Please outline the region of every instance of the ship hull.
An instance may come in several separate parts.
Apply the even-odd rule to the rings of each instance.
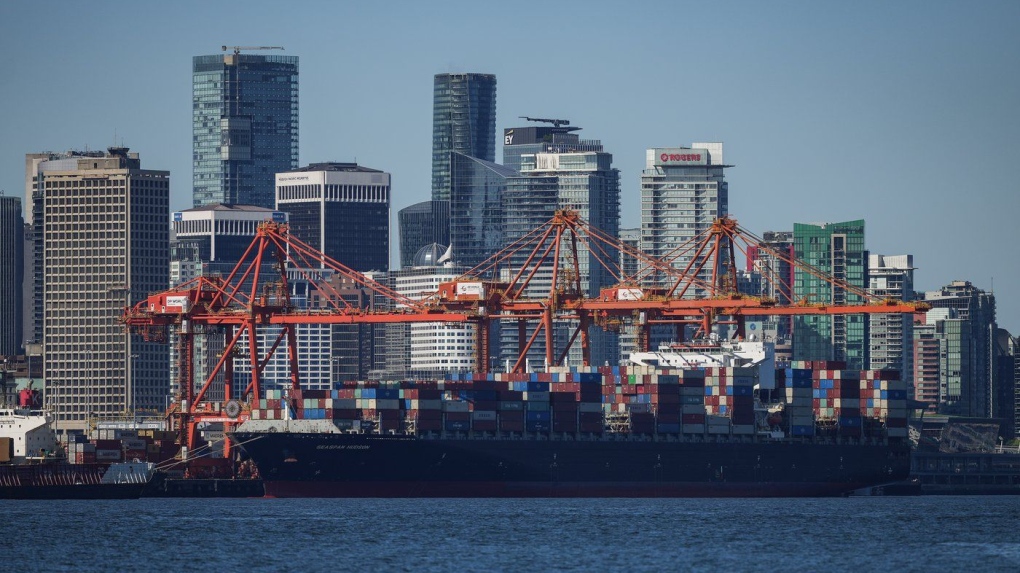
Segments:
[[[109,469],[109,464],[77,464],[54,463],[33,465],[12,465],[0,466],[0,499],[138,499],[146,486],[146,482],[134,483],[102,483],[102,476]]]
[[[263,479],[267,496],[276,497],[818,497],[846,495],[854,490],[904,479],[909,471],[909,447],[905,444],[869,443],[839,444],[789,440],[723,439],[682,440],[598,439],[589,440],[426,438],[396,435],[289,433],[239,433],[235,436],[253,459]]]

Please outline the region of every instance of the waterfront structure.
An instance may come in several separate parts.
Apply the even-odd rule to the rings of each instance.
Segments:
[[[728,214],[728,184],[725,180],[724,170],[730,166],[723,162],[723,143],[694,143],[689,147],[646,149],[646,165],[641,176],[641,248],[649,256],[670,261],[673,267],[683,271],[696,253],[695,244],[708,231],[715,220]],[[675,281],[657,270],[648,274],[648,286],[670,287]],[[711,265],[706,265],[697,276],[705,284],[711,283],[713,272]],[[689,298],[701,298],[710,294],[703,288],[694,286],[684,295]]]
[[[874,370],[891,369],[901,371],[909,387],[912,387],[913,375],[911,344],[913,340],[913,316],[909,314],[868,314],[869,358],[867,369]],[[908,302],[914,299],[913,266],[913,255],[898,255],[894,256],[875,254],[870,254],[868,260],[868,275],[869,293],[880,299],[892,299]]]
[[[291,235],[351,269],[361,272],[389,270],[389,258],[390,174],[353,163],[316,163],[300,169],[276,174],[276,209],[288,215]],[[322,268],[326,268],[323,261],[308,261]]]
[[[449,201],[451,188],[451,152],[456,152],[490,162],[495,162],[496,77],[490,74],[470,73],[441,73],[434,76],[432,171],[432,200]]]
[[[619,171],[612,167],[612,155],[603,151],[572,153],[543,153],[523,155],[520,176],[509,177],[503,197],[504,241],[510,244],[551,219],[558,209],[576,210],[580,217],[612,237],[619,236],[620,198]],[[615,277],[599,263],[599,259],[615,262],[619,256],[618,252],[592,253],[586,246],[578,244],[579,269],[572,269],[579,275],[585,296],[598,297],[601,288],[616,283]],[[619,356],[618,336],[596,327],[590,330],[592,364],[599,364],[617,360]],[[501,353],[503,361],[517,357],[519,329],[513,324],[501,328]],[[539,297],[547,296],[551,283],[551,271],[545,270],[534,274],[525,295]],[[543,364],[545,352],[543,336],[532,347],[528,358],[537,364]],[[554,345],[562,349],[570,335],[570,326],[566,323],[556,329]],[[522,268],[529,254],[522,249],[509,258],[510,268]],[[571,365],[580,363],[580,348],[573,348],[567,358]],[[564,253],[562,257],[564,270],[568,255]]]
[[[581,127],[569,126],[569,122],[562,120],[531,120],[555,123],[551,126],[530,126],[506,128],[503,133],[503,166],[519,173],[522,165],[522,156],[527,154],[548,153],[565,153],[591,151],[603,151],[603,146],[599,140],[581,140],[578,134],[572,132],[581,130]]]
[[[274,207],[274,174],[298,168],[298,56],[242,54],[236,52],[193,57],[193,206],[200,206],[217,203],[254,205],[269,208]]]
[[[22,209],[22,203],[20,198],[0,195],[0,294],[0,356],[13,356],[19,354],[24,344],[23,335],[23,313],[24,243],[25,230]]]
[[[169,172],[142,169],[138,154],[121,147],[113,147],[109,152],[40,162],[35,178],[42,212],[44,329],[43,334],[47,404],[63,429],[84,430],[89,419],[120,414],[127,410],[164,408],[167,391],[165,346],[128,333],[120,322],[125,307],[167,287],[169,255]]]
[[[450,222],[450,201],[434,201],[430,200],[414,204],[404,208],[398,212],[399,245],[400,268],[409,268],[414,266],[414,258],[423,247],[434,244],[449,244]]]
[[[285,213],[257,206],[213,204],[172,213],[172,229],[173,233],[170,249],[170,277],[169,286],[173,287],[201,276],[226,278],[244,255],[257,233],[258,226],[268,221],[285,223],[288,219]],[[225,344],[222,333],[218,328],[209,331],[195,332],[192,359],[196,376],[196,391],[205,381],[204,373],[211,372],[222,353]],[[171,331],[170,348],[170,392],[175,395],[181,390],[179,386],[180,374],[177,334]],[[207,395],[210,400],[222,400],[222,374],[218,374],[219,380],[211,386]],[[279,275],[269,262],[260,273],[265,282]],[[236,397],[243,388],[235,388]]]
[[[823,275],[862,291],[867,289],[868,253],[865,249],[865,225],[863,220],[834,223],[806,224],[794,224],[794,246],[796,259],[818,270]],[[794,317],[793,356],[795,360],[844,360],[850,370],[864,370],[868,363],[868,324],[864,315],[819,315]],[[864,303],[863,297],[842,286],[838,286],[798,267],[794,272],[794,298],[816,304],[854,305]]]
[[[993,410],[993,373],[991,365],[994,361],[992,343],[996,327],[995,320],[995,296],[977,288],[969,281],[954,281],[938,290],[925,292],[924,301],[932,307],[926,314],[926,324],[934,324],[940,344],[940,371],[938,409],[940,413],[977,417],[991,417]]]
[[[449,206],[450,244],[456,256],[456,263],[470,269],[482,263],[503,248],[502,196],[506,187],[506,179],[518,174],[514,171],[495,163],[453,151],[450,158],[451,171],[451,190]]]
[[[789,231],[765,231],[759,244],[748,246],[746,270],[756,272],[761,276],[760,291],[756,295],[775,300],[777,304],[786,305],[791,304],[794,281],[792,260],[795,256],[793,233]],[[764,316],[761,321],[761,332],[766,339],[775,341],[779,344],[789,344],[792,336],[792,317],[785,316]]]

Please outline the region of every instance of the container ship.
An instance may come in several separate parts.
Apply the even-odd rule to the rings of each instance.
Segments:
[[[735,343],[729,347],[669,349],[632,356],[632,365],[583,369],[555,368],[543,373],[450,374],[447,379],[388,382],[350,382],[330,391],[270,390],[232,435],[256,464],[269,497],[723,497],[836,496],[906,478],[910,468],[910,444],[906,433],[906,387],[895,371],[852,371],[836,361],[800,361],[777,369],[765,343]],[[702,357],[683,362],[678,354]]]

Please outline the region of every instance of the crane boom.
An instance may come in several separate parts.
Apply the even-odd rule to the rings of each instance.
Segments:
[[[529,121],[539,122],[550,123],[554,125],[554,127],[569,126],[570,124],[569,120],[555,119],[538,118],[534,118],[526,116],[519,116],[519,118]]]
[[[227,51],[228,49],[232,49],[234,54],[237,55],[243,50],[247,51],[266,50],[284,50],[284,47],[272,46],[230,46],[222,45],[222,51]]]

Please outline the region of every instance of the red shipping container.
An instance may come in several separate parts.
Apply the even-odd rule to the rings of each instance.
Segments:
[[[682,414],[682,418],[681,420],[683,424],[704,424],[705,420],[705,414]]]

